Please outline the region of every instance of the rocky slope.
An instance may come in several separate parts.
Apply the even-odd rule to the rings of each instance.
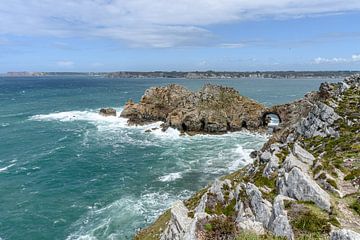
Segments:
[[[231,88],[212,85],[205,85],[199,92],[192,92],[181,86],[173,84],[165,87],[155,87],[147,90],[139,103],[135,103],[129,100],[121,114],[122,117],[128,118],[130,124],[144,124],[156,121],[164,121],[163,128],[172,127],[190,133],[197,133],[201,132],[212,133],[221,133],[229,131],[237,131],[245,128],[251,130],[260,130],[264,125],[262,117],[262,113],[265,111],[265,107],[251,99],[239,95],[239,92]]]
[[[261,151],[253,153],[254,163],[229,175],[216,180],[212,185],[202,190],[186,201],[178,201],[156,221],[152,225],[138,233],[135,239],[159,239],[163,240],[178,239],[238,239],[312,239],[351,240],[360,239],[360,123],[360,74],[348,78],[337,84],[322,84],[319,91],[309,94],[299,101],[289,104],[286,111],[290,116],[273,135]]]

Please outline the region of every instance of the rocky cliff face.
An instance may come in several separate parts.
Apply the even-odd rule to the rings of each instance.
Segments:
[[[165,214],[150,227],[139,232],[135,239],[239,239],[327,239],[336,240],[341,239],[354,240],[360,239],[360,124],[360,74],[348,78],[338,84],[322,84],[320,91],[311,94],[287,107],[287,112],[291,115],[282,127],[259,152],[253,153],[254,163],[234,173],[216,180],[212,185],[200,191],[190,199],[183,202],[179,201]],[[259,237],[266,234],[266,238]]]
[[[120,116],[128,118],[130,124],[144,124],[155,121],[164,121],[163,128],[172,127],[185,132],[196,133],[202,132],[209,133],[221,133],[229,131],[235,131],[243,129],[254,130],[261,130],[264,124],[262,118],[262,114],[265,110],[264,106],[248,98],[239,95],[239,92],[231,88],[212,85],[205,85],[199,92],[192,92],[181,86],[173,84],[168,86],[151,88],[147,90],[139,103],[135,103],[129,100]]]

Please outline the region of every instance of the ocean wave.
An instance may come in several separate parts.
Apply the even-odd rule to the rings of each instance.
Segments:
[[[174,181],[178,179],[182,178],[182,172],[176,172],[174,173],[170,173],[166,175],[159,177],[159,181],[164,182],[169,182]]]
[[[170,207],[173,202],[180,198],[186,198],[192,193],[188,191],[183,191],[178,195],[172,195],[168,193],[155,192],[145,193],[137,198],[128,196],[120,199],[102,208],[90,207],[88,213],[73,224],[72,228],[76,230],[65,239],[69,240],[79,240],[116,239],[130,239],[129,232],[134,232],[141,227],[150,223],[166,209]],[[130,228],[134,231],[129,231]]]
[[[250,154],[255,149],[244,149],[243,146],[239,145],[237,145],[237,146],[233,151],[235,160],[228,165],[228,169],[231,171],[234,171],[245,165],[250,164],[252,161]]]
[[[0,169],[0,173],[3,172],[7,171],[7,170],[17,164],[13,163],[5,167],[1,168]]]

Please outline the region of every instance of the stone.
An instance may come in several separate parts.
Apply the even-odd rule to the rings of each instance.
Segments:
[[[308,173],[311,166],[311,165],[308,164],[301,161],[291,153],[285,158],[283,165],[283,169],[284,168],[286,172],[290,172],[294,167],[298,167],[299,168],[303,171]]]
[[[255,220],[262,223],[266,229],[268,225],[270,220],[271,214],[271,210],[272,206],[271,203],[266,200],[262,198],[262,195],[258,188],[254,185],[250,183],[249,182],[246,186],[246,192],[249,197],[252,211],[253,211],[255,218]]]
[[[315,160],[315,157],[307,151],[304,149],[296,142],[294,145],[293,150],[294,155],[301,161],[311,166],[313,165],[313,161]]]
[[[331,207],[330,198],[329,194],[322,189],[308,174],[304,173],[300,168],[294,167],[291,171],[280,180],[278,184],[278,190],[280,194],[293,198],[297,200],[306,201],[311,201],[315,203],[319,207],[329,212]]]
[[[271,178],[276,171],[278,170],[279,166],[279,158],[273,154],[268,162],[265,167],[263,172],[263,176],[269,178]]]
[[[360,234],[351,230],[347,229],[342,229],[338,230],[335,230],[331,232],[330,236],[330,240],[359,240],[360,238]]]
[[[329,136],[336,136],[337,132],[330,126],[337,120],[341,117],[335,112],[333,108],[321,102],[318,102],[309,113],[308,116],[299,123],[297,128],[297,132],[301,135],[307,138],[318,136],[324,137]]]
[[[285,237],[290,240],[294,239],[294,234],[291,226],[287,216],[287,213],[284,206],[284,200],[293,201],[295,200],[285,196],[279,195],[275,198],[273,205],[273,210],[270,223],[269,224],[269,228],[272,233],[276,236]]]
[[[116,110],[112,108],[103,108],[101,109],[100,109],[99,113],[104,116],[116,116]]]
[[[264,151],[260,156],[260,160],[263,162],[268,162],[270,159],[272,155],[271,154],[269,151]]]
[[[161,236],[160,240],[181,240],[190,227],[192,222],[192,219],[188,217],[188,210],[182,201],[178,201],[174,203],[174,204],[171,208],[171,218],[167,226],[167,227]]]

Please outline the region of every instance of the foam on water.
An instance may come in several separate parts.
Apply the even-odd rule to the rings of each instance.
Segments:
[[[5,167],[1,168],[0,169],[0,173],[3,172],[7,171],[8,169],[17,164],[13,163]]]
[[[144,193],[138,198],[128,196],[120,199],[102,208],[91,207],[88,213],[79,219],[72,227],[76,230],[66,238],[67,240],[102,239],[130,239],[131,236],[126,236],[130,229],[136,230],[139,223],[137,219],[140,215],[147,223],[151,223],[164,209],[169,208],[176,199],[183,199],[190,196],[191,192],[187,191],[182,191],[179,195],[175,196],[165,192],[156,192]]]
[[[159,181],[163,182],[167,182],[174,181],[177,179],[183,178],[182,177],[182,172],[176,172],[174,173],[170,173],[166,175],[159,177]]]

